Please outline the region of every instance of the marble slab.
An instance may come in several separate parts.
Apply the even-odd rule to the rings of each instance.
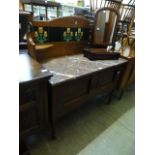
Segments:
[[[45,63],[43,63],[43,66],[47,69],[52,73],[53,73],[53,77],[50,80],[51,84],[53,85],[69,80],[82,76],[95,72],[99,70],[102,70],[110,67],[119,65],[126,62],[127,60],[120,58],[117,60],[100,60],[92,61],[87,58],[82,55],[84,54],[78,54],[76,55],[66,56],[52,59]]]

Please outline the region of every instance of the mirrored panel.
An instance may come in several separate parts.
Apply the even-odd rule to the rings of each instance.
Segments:
[[[103,45],[108,46],[108,45],[112,44],[113,37],[116,24],[118,16],[117,12],[115,10],[111,9],[101,9],[97,11],[96,15],[94,31],[94,45]]]

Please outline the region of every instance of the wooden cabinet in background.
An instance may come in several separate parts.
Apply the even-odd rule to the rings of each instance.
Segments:
[[[58,17],[59,13],[60,3],[50,1],[36,0],[19,0],[22,2],[23,6],[23,10],[25,11],[29,11],[31,10],[31,11],[33,14],[33,19],[36,20],[49,20],[53,17],[54,13],[55,14],[54,18]],[[28,6],[29,4],[30,8],[29,10],[26,9],[27,4]],[[55,11],[52,9],[55,8]],[[50,11],[47,10],[51,9],[50,10]],[[52,14],[53,12],[53,15]]]

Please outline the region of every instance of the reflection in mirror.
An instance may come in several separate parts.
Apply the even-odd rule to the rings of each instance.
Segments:
[[[99,9],[96,14],[96,18],[94,30],[94,45],[106,46],[111,45],[113,41],[113,37],[116,24],[118,16],[117,12],[113,9],[107,8],[101,8],[103,9]]]

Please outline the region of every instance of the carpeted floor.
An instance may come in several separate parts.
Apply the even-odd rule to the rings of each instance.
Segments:
[[[56,140],[51,140],[49,137],[49,133],[41,135],[37,137],[32,137],[28,140],[31,155],[88,155],[134,155],[134,113],[135,95],[134,88],[130,87],[124,94],[121,100],[118,100],[115,96],[112,100],[111,105],[106,105],[104,98],[105,97],[99,96],[91,100],[86,104],[75,111],[64,117],[56,124],[57,138]]]

